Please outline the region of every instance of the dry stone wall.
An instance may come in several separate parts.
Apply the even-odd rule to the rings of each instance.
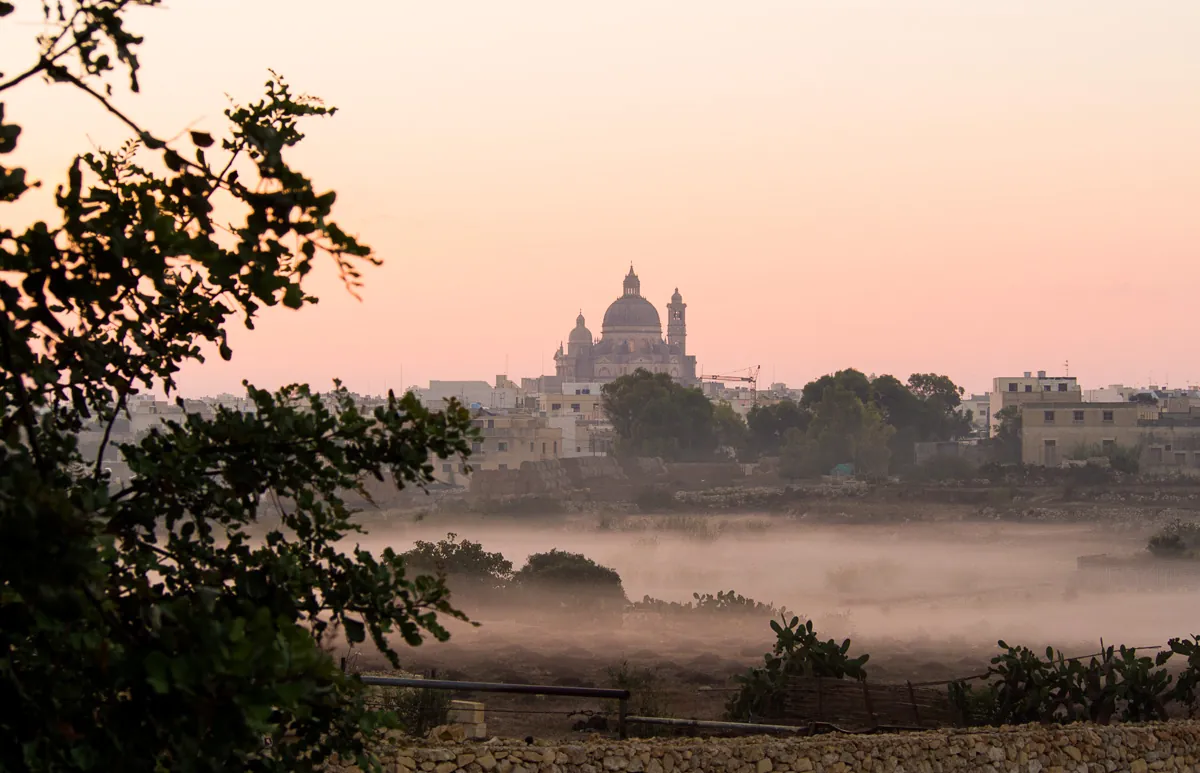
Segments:
[[[385,749],[382,754],[388,773],[781,773],[920,772],[979,771],[983,773],[1148,773],[1152,771],[1200,771],[1200,722],[1180,721],[1155,724],[1099,726],[1092,725],[1028,726],[990,730],[952,730],[890,735],[835,736],[796,738],[609,740],[576,744],[526,744],[509,740],[411,748],[401,745]]]

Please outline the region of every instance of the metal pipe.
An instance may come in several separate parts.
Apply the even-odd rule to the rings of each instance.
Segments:
[[[630,716],[625,719],[629,723],[678,727],[685,727],[699,729],[730,730],[757,730],[761,731],[794,734],[810,732],[808,726],[804,727],[764,724],[701,720],[634,716]]]
[[[587,697],[627,701],[630,696],[629,690],[617,689],[559,686],[456,681],[432,679],[420,679],[374,676],[361,676],[362,682],[368,685],[462,691],[467,692],[485,692],[561,696],[568,697]]]

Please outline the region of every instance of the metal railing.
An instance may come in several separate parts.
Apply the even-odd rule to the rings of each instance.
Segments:
[[[618,701],[618,735],[620,739],[627,739],[629,690],[604,688],[476,682],[373,676],[360,676],[365,685],[454,691],[459,692],[482,692],[605,699]]]

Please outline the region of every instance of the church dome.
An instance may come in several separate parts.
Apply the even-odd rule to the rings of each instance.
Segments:
[[[640,296],[625,295],[619,298],[610,305],[603,318],[603,331],[607,332],[630,328],[640,329],[653,328],[661,331],[661,322],[657,309],[647,300]]]
[[[603,320],[602,332],[640,332],[657,331],[661,336],[661,322],[657,309],[648,301],[640,295],[640,282],[632,267],[623,282],[623,295],[613,302],[606,311]]]
[[[576,322],[576,326],[569,335],[568,342],[572,344],[580,343],[589,345],[593,343],[593,336],[586,326],[584,316],[580,312]]]

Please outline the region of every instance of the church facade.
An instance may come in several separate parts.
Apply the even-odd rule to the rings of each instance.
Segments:
[[[561,343],[555,355],[556,373],[564,382],[608,382],[641,368],[656,373],[666,373],[682,384],[689,386],[696,385],[696,357],[687,354],[685,304],[677,288],[666,306],[668,323],[665,340],[659,314],[654,305],[640,294],[640,282],[632,267],[623,282],[623,292],[608,308],[603,318],[601,337],[597,340],[586,326],[583,314],[578,315],[575,328],[570,332],[565,350]]]

